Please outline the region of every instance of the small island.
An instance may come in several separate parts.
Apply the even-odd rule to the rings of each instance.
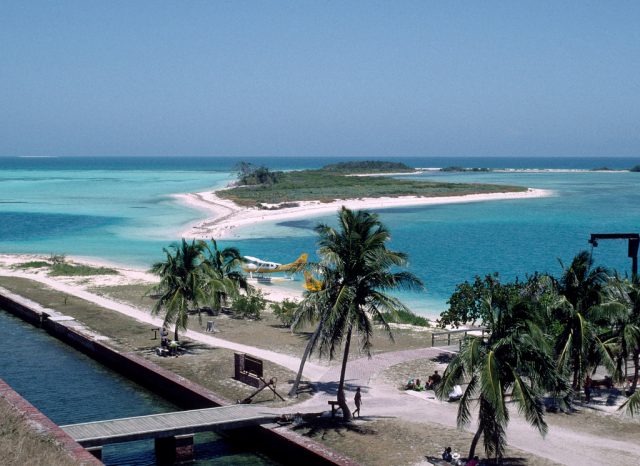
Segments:
[[[415,196],[420,197],[436,197],[463,196],[473,194],[524,192],[527,188],[517,186],[469,183],[452,183],[421,180],[394,179],[393,174],[421,173],[413,168],[401,163],[378,161],[358,161],[328,165],[320,169],[293,171],[271,171],[265,167],[254,167],[247,164],[239,164],[238,181],[235,186],[217,193],[219,197],[232,201],[240,206],[270,209],[280,206],[287,208],[304,201],[318,201],[324,203],[350,199]],[[379,175],[381,176],[352,176],[352,175]]]
[[[211,217],[188,226],[181,234],[186,238],[207,239],[213,237],[218,239],[243,238],[238,229],[255,226],[265,222],[279,222],[308,217],[317,217],[332,214],[344,206],[353,210],[372,210],[416,206],[534,198],[552,195],[550,191],[517,186],[473,183],[446,183],[423,179],[401,179],[400,175],[424,173],[405,165],[392,162],[368,161],[357,161],[331,165],[320,169],[291,171],[272,171],[266,167],[256,167],[247,163],[238,164],[238,180],[227,188],[196,193],[176,194],[176,198],[191,206],[208,212]]]

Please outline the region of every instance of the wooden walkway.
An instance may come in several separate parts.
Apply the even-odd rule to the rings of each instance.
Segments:
[[[166,413],[61,426],[62,429],[84,447],[92,447],[136,440],[190,434],[199,432],[239,428],[274,422],[277,414],[258,407],[241,404],[221,407]]]

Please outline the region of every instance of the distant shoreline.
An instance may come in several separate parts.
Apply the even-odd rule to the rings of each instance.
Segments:
[[[299,206],[272,210],[244,207],[240,206],[229,200],[218,197],[215,190],[173,195],[176,199],[190,206],[207,212],[213,216],[190,225],[181,235],[186,238],[203,239],[213,238],[218,239],[239,239],[245,237],[237,230],[247,226],[267,222],[288,220],[323,215],[336,212],[343,206],[355,210],[366,209],[373,210],[402,207],[463,203],[548,197],[553,195],[554,191],[530,188],[523,192],[486,193],[457,196],[429,197],[406,196],[398,197],[365,198],[341,200],[325,203],[314,201],[298,202]]]

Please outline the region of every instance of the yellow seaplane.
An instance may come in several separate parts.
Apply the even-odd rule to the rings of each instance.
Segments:
[[[241,267],[244,272],[249,273],[251,279],[253,278],[253,274],[256,274],[259,281],[270,281],[268,278],[263,280],[262,274],[269,274],[281,272],[289,273],[293,273],[299,270],[302,265],[306,264],[308,257],[308,253],[302,253],[300,257],[293,262],[287,264],[283,264],[264,260],[250,256],[243,256],[243,263]]]

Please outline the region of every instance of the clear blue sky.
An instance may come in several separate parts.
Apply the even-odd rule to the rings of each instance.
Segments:
[[[143,155],[428,156],[483,155],[506,156],[636,156],[640,154],[640,1],[470,1],[466,2],[420,1],[173,1],[3,0],[0,4],[0,155]]]

